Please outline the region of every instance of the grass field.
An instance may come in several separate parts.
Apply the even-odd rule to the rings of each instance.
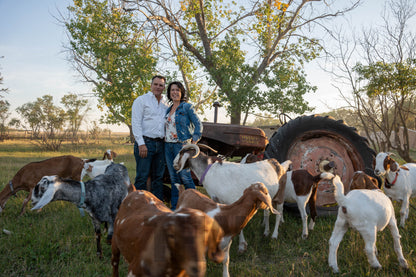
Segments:
[[[409,218],[405,228],[399,228],[404,255],[410,266],[410,270],[403,270],[399,267],[388,228],[377,235],[378,259],[384,268],[376,270],[370,268],[363,250],[364,244],[358,232],[349,229],[341,243],[338,253],[338,261],[341,273],[336,275],[332,274],[327,262],[328,252],[328,243],[336,216],[318,217],[315,227],[307,240],[301,240],[301,219],[295,214],[285,212],[284,217],[285,222],[280,225],[278,240],[263,237],[262,212],[257,213],[244,230],[248,244],[248,250],[242,254],[237,253],[238,238],[235,238],[231,248],[230,276],[416,276],[416,218],[416,199],[412,199]],[[0,276],[89,276],[111,276],[112,269],[110,264],[111,254],[110,246],[103,241],[104,258],[100,261],[96,256],[95,236],[89,216],[81,217],[79,211],[75,205],[61,201],[52,203],[43,208],[41,212],[27,211],[24,215],[19,216],[22,202],[27,192],[20,192],[17,197],[10,198],[0,216]],[[0,190],[8,182],[21,167],[28,163],[60,155],[70,154],[84,158],[101,158],[105,150],[110,148],[119,154],[115,162],[124,162],[129,171],[130,178],[134,181],[135,167],[132,145],[121,144],[115,141],[103,141],[98,145],[63,145],[61,152],[42,152],[26,141],[13,140],[0,143]],[[208,261],[206,276],[222,276],[222,266]],[[121,276],[127,276],[127,265],[123,260],[120,269]],[[394,202],[397,219],[399,216],[399,204]],[[12,234],[6,234],[3,229],[9,230]],[[273,216],[270,224],[274,224]]]

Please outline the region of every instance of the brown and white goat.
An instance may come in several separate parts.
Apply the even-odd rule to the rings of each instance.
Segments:
[[[114,157],[115,158],[117,157],[117,153],[113,151],[110,149],[109,149],[105,151],[104,154],[102,161],[103,160],[109,160],[114,161]]]
[[[217,203],[205,195],[194,189],[185,190],[182,186],[177,185],[179,192],[179,197],[177,207],[178,213],[183,208],[192,208],[200,210],[204,212],[217,221],[224,231],[224,237],[221,243],[221,247],[223,250],[225,255],[223,263],[223,277],[229,277],[229,252],[233,237],[240,233],[240,232],[247,224],[256,213],[259,208],[264,209],[269,209],[276,214],[277,212],[273,207],[271,198],[266,187],[261,183],[255,183],[245,189],[242,196],[235,202],[229,205]]]
[[[408,163],[401,166],[393,159],[391,157],[391,153],[380,152],[376,157],[376,163],[374,172],[376,176],[385,176],[384,189],[385,194],[391,198],[392,200],[402,202],[400,213],[400,226],[404,227],[405,221],[408,217],[409,213],[410,198],[416,196],[416,163]]]
[[[82,159],[69,155],[64,156],[60,156],[40,161],[28,163],[20,169],[4,188],[0,193],[0,213],[2,212],[8,199],[19,191],[23,190],[29,192],[28,197],[24,200],[20,214],[24,213],[27,203],[31,200],[32,192],[37,183],[41,180],[43,176],[52,175],[56,175],[63,178],[70,178],[74,180],[81,180],[81,173],[83,169],[84,163]]]
[[[115,220],[114,233],[112,240],[112,255],[113,277],[119,276],[118,271],[120,255],[123,255],[128,264],[128,276],[184,276],[201,277],[205,275],[206,267],[205,254],[208,250],[208,257],[216,262],[221,262],[223,258],[223,253],[219,246],[223,236],[223,231],[217,222],[201,211],[190,209],[183,209],[173,212],[151,193],[143,190],[138,190],[129,194],[122,203]]]
[[[335,198],[339,206],[338,213],[333,232],[329,241],[329,250],[328,263],[336,274],[339,270],[337,260],[337,253],[339,245],[349,226],[356,229],[361,235],[365,243],[365,251],[371,267],[378,268],[382,268],[376,256],[376,239],[377,231],[381,231],[388,225],[392,235],[394,244],[394,249],[398,258],[400,266],[404,268],[408,268],[408,264],[403,255],[400,240],[400,236],[396,220],[393,206],[391,201],[381,190],[375,189],[370,190],[366,189],[356,189],[352,190],[346,195],[344,195],[344,186],[338,175],[333,178],[333,183],[335,187]],[[330,173],[322,173],[332,177],[334,176]]]
[[[104,173],[107,167],[113,163],[114,162],[113,158],[117,157],[117,154],[113,151],[109,149],[104,152],[103,160],[91,159],[85,159],[84,162],[85,162],[84,167],[82,171],[81,178],[82,178],[86,175],[88,175],[90,179],[92,179],[99,175]]]
[[[318,174],[314,176],[304,169],[299,169],[292,171],[287,171],[279,180],[280,185],[285,187],[284,201],[290,203],[295,203],[296,201],[302,220],[302,238],[305,239],[308,237],[308,227],[307,220],[306,205],[309,204],[311,219],[309,226],[309,230],[313,230],[317,214],[315,202],[316,204],[317,187],[320,181],[325,178],[326,175]],[[252,163],[260,161],[262,159],[257,155],[247,154],[240,163]],[[334,167],[334,164],[328,163],[328,170]]]
[[[298,207],[302,220],[302,238],[305,239],[308,237],[308,229],[313,230],[317,214],[316,208],[316,204],[317,189],[319,182],[323,179],[328,179],[327,175],[322,173],[314,176],[306,170],[302,169],[292,171],[288,171],[280,180],[281,184],[285,182],[285,194],[284,201],[288,203],[296,203]],[[307,220],[308,216],[306,212],[306,205],[309,204],[311,220],[308,227]]]
[[[350,190],[359,189],[367,189],[371,190],[375,189],[379,189],[379,184],[377,179],[373,177],[368,175],[362,171],[357,171],[355,172],[354,172],[353,176],[350,182]]]

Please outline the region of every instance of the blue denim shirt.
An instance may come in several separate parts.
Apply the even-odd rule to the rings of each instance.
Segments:
[[[196,141],[200,140],[202,135],[202,131],[203,127],[201,122],[196,114],[194,109],[192,105],[186,102],[181,102],[177,108],[175,112],[175,119],[177,135],[180,142],[184,142],[192,138],[192,140]],[[172,107],[171,105],[166,112],[166,116],[168,115]]]

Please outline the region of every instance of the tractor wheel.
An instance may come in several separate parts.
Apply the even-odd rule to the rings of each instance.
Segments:
[[[375,158],[375,151],[369,147],[367,139],[359,135],[357,131],[354,127],[347,126],[342,120],[335,120],[330,117],[326,117],[315,115],[309,116],[301,116],[292,120],[285,124],[276,131],[270,139],[265,151],[265,158],[274,158],[281,162],[288,160],[292,161],[293,170],[300,169],[307,169],[311,174],[315,175],[320,173],[320,166],[323,161],[335,162],[335,174],[339,175],[344,183],[345,193],[349,192],[349,184],[354,172],[360,170],[374,177],[373,170],[373,162]],[[324,180],[319,183],[316,203],[318,207],[336,203],[333,195],[332,182]]]

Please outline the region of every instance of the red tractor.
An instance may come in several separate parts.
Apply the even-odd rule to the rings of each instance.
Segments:
[[[281,162],[292,160],[293,169],[306,169],[312,174],[318,174],[320,165],[324,162],[333,162],[335,173],[340,176],[345,186],[345,192],[349,192],[349,184],[354,172],[360,170],[374,177],[372,168],[375,157],[375,151],[369,147],[367,139],[359,135],[356,129],[347,125],[343,121],[317,115],[301,116],[289,121],[278,128],[276,132],[268,139],[262,129],[246,126],[212,123],[203,122],[203,134],[200,142],[208,145],[218,151],[219,154],[229,157],[236,156],[243,156],[250,152],[255,154],[264,152],[264,158],[274,158]],[[332,185],[329,181],[322,181],[318,187],[317,206],[324,206],[334,204],[335,200],[330,189]]]

